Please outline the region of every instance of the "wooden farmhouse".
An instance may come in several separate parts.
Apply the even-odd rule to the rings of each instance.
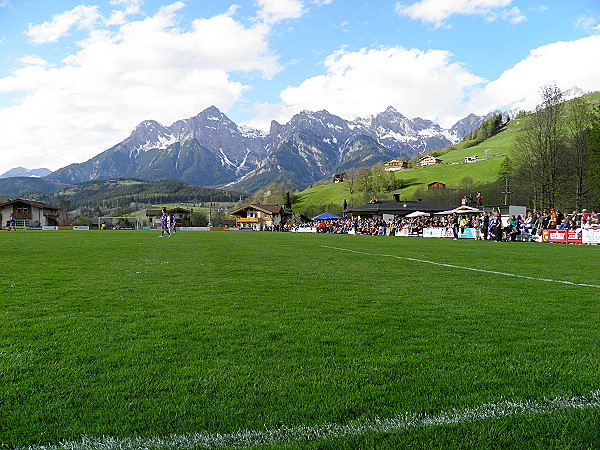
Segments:
[[[447,186],[444,183],[435,181],[437,182],[428,183],[428,190],[437,189],[443,189]]]
[[[430,155],[426,155],[420,159],[419,164],[422,166],[424,166],[442,164],[442,160]]]
[[[243,228],[250,228],[257,231],[273,228],[272,227],[286,222],[287,217],[291,216],[292,212],[283,206],[275,205],[270,205],[250,204],[230,212],[230,214],[236,218],[236,227]]]
[[[383,164],[385,172],[386,171],[392,171],[403,170],[408,168],[408,162],[396,159],[391,159],[393,160],[388,161]]]
[[[17,199],[4,203],[0,204],[0,211],[2,215],[2,226],[6,225],[9,220],[11,214],[13,214],[15,221],[15,226],[19,227],[36,226],[34,227],[45,226],[54,226],[59,225],[57,221],[60,208],[56,207],[40,202],[32,200]]]

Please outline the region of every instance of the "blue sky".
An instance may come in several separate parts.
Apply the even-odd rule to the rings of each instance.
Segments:
[[[422,117],[448,127],[470,113],[484,114],[495,109],[534,108],[543,85],[555,84],[563,90],[576,86],[587,92],[600,89],[600,0],[244,0],[240,1],[214,0],[90,0],[86,1],[0,0],[0,174],[14,166],[59,168],[73,162],[82,162],[123,140],[140,121],[151,118],[167,125],[215,105],[237,123],[267,130],[272,119],[284,123],[299,111],[324,109],[346,118],[366,117],[392,106],[409,118]]]

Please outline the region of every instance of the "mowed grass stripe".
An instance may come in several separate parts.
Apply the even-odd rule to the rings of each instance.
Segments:
[[[121,439],[190,434],[231,434],[237,431],[302,427],[330,423],[341,425],[410,413],[431,415],[504,401],[576,396],[598,389],[600,341],[597,295],[576,287],[474,273],[406,261],[325,250],[323,245],[508,271],[506,267],[518,267],[521,273],[540,273],[542,277],[587,282],[598,277],[598,247],[508,244],[355,236],[324,236],[281,233],[181,233],[160,240],[155,232],[107,232],[3,233],[3,260],[10,261],[10,270],[0,272],[0,383],[0,443],[12,446],[74,442],[84,436]],[[577,442],[585,431],[585,421],[580,421],[565,442]],[[545,419],[532,418],[528,430],[545,427]],[[568,413],[552,413],[552,421],[571,420]]]

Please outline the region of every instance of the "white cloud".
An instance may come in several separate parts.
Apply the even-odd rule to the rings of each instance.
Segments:
[[[454,15],[480,15],[485,16],[488,21],[494,20],[499,16],[513,23],[519,23],[525,20],[525,18],[517,7],[507,9],[511,4],[513,0],[421,0],[409,5],[399,2],[395,4],[395,12],[401,16],[406,16],[414,20],[419,20],[426,23],[430,23],[437,27],[443,26],[448,18]]]
[[[326,73],[306,80],[298,86],[285,89],[280,95],[284,103],[295,110],[313,110],[327,109],[331,113],[347,118],[379,113],[391,105],[409,117],[437,118],[446,115],[464,101],[465,94],[485,80],[470,73],[459,64],[451,62],[452,54],[442,50],[424,51],[399,47],[393,47],[352,52],[339,51],[325,60]]]
[[[304,109],[311,110],[327,109],[331,113],[347,118],[379,113],[391,105],[408,117],[420,117],[438,121],[442,126],[449,127],[470,113],[485,114],[496,109],[522,108],[532,110],[540,100],[539,93],[542,86],[556,83],[563,90],[576,86],[587,92],[600,90],[600,65],[590,55],[600,54],[600,36],[592,36],[575,41],[553,43],[532,50],[529,56],[504,72],[498,79],[489,82],[469,72],[462,65],[451,62],[452,56],[448,51],[436,50],[424,51],[399,47],[348,52],[341,50],[327,58],[324,63],[327,72],[306,80],[296,87],[287,87],[280,95],[284,105],[258,104],[253,108],[260,113],[248,125],[267,130],[271,118],[284,123],[294,114]]]
[[[193,116],[212,104],[227,112],[250,87],[231,79],[230,72],[246,72],[269,78],[282,69],[267,42],[269,29],[261,24],[248,28],[232,18],[235,8],[214,17],[196,20],[188,29],[179,29],[178,12],[185,4],[178,2],[161,9],[153,16],[124,24],[116,30],[96,29],[83,41],[78,42],[79,50],[53,66],[37,56],[22,57],[20,61],[22,65],[8,76],[0,78],[0,93],[14,98],[12,106],[0,110],[0,131],[5,149],[20,148],[19,152],[3,152],[1,165],[8,168],[18,165],[29,167],[47,166],[54,170],[70,163],[84,161],[122,140],[141,120],[154,119],[166,125],[178,119]]]
[[[26,33],[30,38],[30,42],[39,44],[42,43],[56,42],[63,36],[69,33],[73,28],[80,29],[92,29],[94,25],[101,17],[98,11],[98,6],[86,6],[80,5],[69,11],[59,14],[53,16],[51,21],[45,22],[39,25],[34,25],[30,24]]]
[[[33,55],[27,55],[23,57],[18,59],[19,64],[23,66],[47,66],[51,65],[48,62],[41,58]]]
[[[600,66],[597,59],[589,55],[600,55],[600,36],[596,35],[569,42],[557,42],[539,47],[531,51],[529,56],[504,72],[499,78],[489,83],[480,91],[473,96],[472,101],[465,105],[467,109],[482,113],[493,109],[505,107],[518,107],[527,110],[533,110],[540,100],[539,92],[542,86],[553,84],[564,90],[576,86],[587,92],[600,90]]]
[[[253,118],[240,124],[268,132],[272,121],[276,121],[281,124],[287,123],[293,115],[301,111],[301,108],[295,107],[289,107],[282,104],[265,103],[257,102],[248,110],[256,114]]]
[[[257,0],[256,2],[259,8],[257,17],[265,23],[270,24],[289,19],[295,19],[301,17],[306,11],[301,0]]]
[[[512,24],[518,24],[523,22],[527,20],[526,15],[525,17],[517,7],[514,7],[509,9],[504,10],[501,14],[502,18]]]
[[[123,24],[127,21],[127,16],[140,13],[143,0],[111,0],[110,3],[111,5],[118,6],[122,5],[125,9],[115,10],[113,11],[110,18],[106,21],[108,25],[118,25]]]
[[[583,16],[578,19],[575,24],[575,27],[581,29],[590,33],[596,33],[600,31],[600,26],[596,18],[591,17],[587,16]]]

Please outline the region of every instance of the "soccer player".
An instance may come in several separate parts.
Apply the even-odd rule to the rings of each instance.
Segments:
[[[176,232],[176,220],[174,216],[175,215],[170,215],[169,218],[169,222],[170,228],[173,234]]]
[[[10,231],[14,229],[16,232],[15,220],[14,216],[11,212],[9,219],[9,225],[8,230]]]
[[[170,234],[169,225],[171,225],[167,222],[170,222],[169,217],[166,211],[166,208],[162,207],[161,228],[161,233],[160,237],[164,237],[165,232],[167,233],[170,238],[171,236],[171,232]]]

